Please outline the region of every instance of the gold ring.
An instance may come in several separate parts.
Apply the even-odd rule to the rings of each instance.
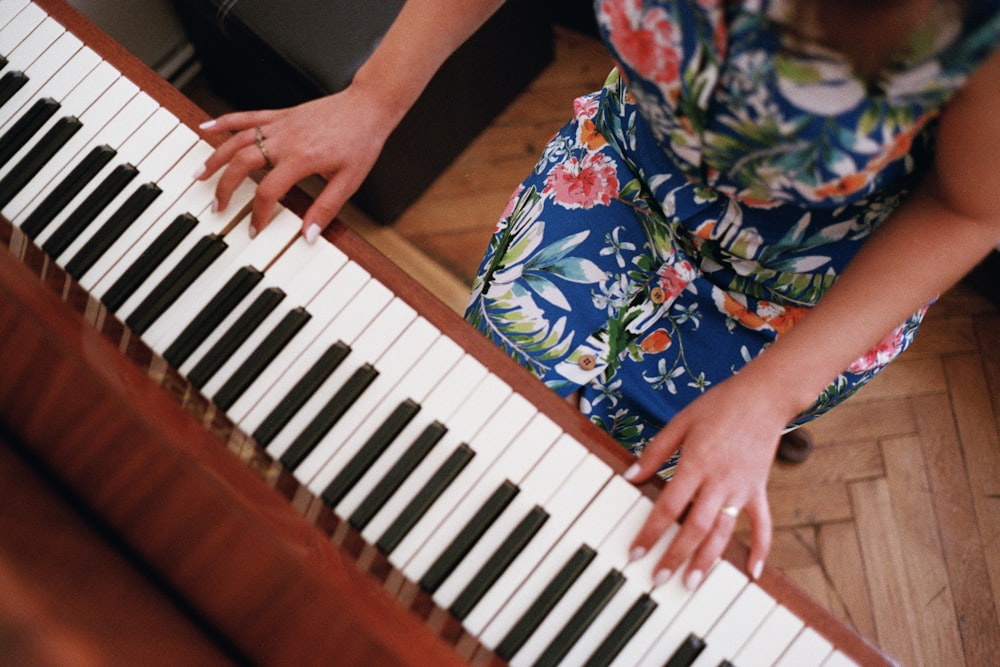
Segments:
[[[259,150],[264,158],[266,167],[270,169],[274,167],[264,143],[264,136],[260,125],[255,125],[255,142]]]
[[[739,507],[735,506],[725,506],[720,509],[720,513],[727,516],[732,517],[737,517],[741,511]]]

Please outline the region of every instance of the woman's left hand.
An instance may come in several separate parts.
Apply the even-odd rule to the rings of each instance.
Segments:
[[[746,571],[756,579],[771,546],[772,524],[766,492],[767,480],[779,440],[788,420],[740,376],[736,375],[710,389],[674,417],[646,447],[636,463],[624,476],[632,482],[641,482],[652,478],[660,466],[680,448],[682,452],[676,472],[660,494],[643,527],[633,542],[632,553],[635,559],[650,551],[661,536],[686,513],[683,523],[655,569],[657,583],[663,583],[689,560],[683,580],[689,588],[695,588],[723,552],[732,535],[739,511],[746,511],[753,534]],[[753,398],[752,408],[748,396]]]

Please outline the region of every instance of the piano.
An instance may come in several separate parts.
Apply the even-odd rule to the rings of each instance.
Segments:
[[[626,549],[660,487],[634,487],[619,477],[630,461],[624,451],[343,226],[335,223],[314,246],[298,236],[304,194],[293,193],[252,245],[246,230],[253,183],[242,186],[226,215],[212,211],[213,184],[191,181],[212,145],[194,129],[206,115],[60,0],[0,0],[0,383],[0,436],[5,509],[37,501],[54,523],[34,528],[13,512],[0,522],[9,546],[0,543],[0,582],[13,593],[0,606],[0,632],[38,649],[29,626],[95,657],[95,664],[115,663],[146,632],[152,662],[224,664],[727,665],[890,665],[893,661],[809,599],[770,567],[756,583],[744,576],[745,548],[735,542],[694,593],[675,580],[652,587],[652,564],[662,550],[629,564]],[[49,585],[18,574],[39,569],[50,542],[107,594],[87,593],[71,582]],[[75,625],[73,609],[104,620]]]

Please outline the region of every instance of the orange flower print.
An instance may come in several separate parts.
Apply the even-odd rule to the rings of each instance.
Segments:
[[[665,329],[660,328],[652,332],[648,335],[640,342],[640,346],[643,351],[648,354],[658,354],[669,348],[672,343],[672,339]]]
[[[593,121],[588,118],[579,123],[579,142],[591,151],[596,151],[606,145],[607,141],[603,135],[599,132]]]
[[[791,330],[796,323],[810,310],[804,307],[790,306],[783,306],[766,302],[760,302],[758,311],[769,326],[776,331],[779,337]]]

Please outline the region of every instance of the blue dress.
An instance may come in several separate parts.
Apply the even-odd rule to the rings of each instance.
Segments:
[[[671,417],[708,388],[731,376],[789,329],[820,299],[867,237],[896,208],[931,162],[935,119],[966,78],[1000,43],[1000,0],[978,0],[965,18],[945,12],[932,22],[937,28],[875,82],[858,79],[844,57],[787,31],[789,0],[596,0],[595,5],[602,36],[618,64],[602,90],[575,100],[573,119],[549,142],[531,175],[517,188],[501,217],[475,280],[465,319],[562,396],[580,390],[582,412],[636,454]],[[805,423],[847,398],[909,345],[924,314],[922,309],[844,371],[790,427]],[[669,477],[673,460],[660,473]]]

